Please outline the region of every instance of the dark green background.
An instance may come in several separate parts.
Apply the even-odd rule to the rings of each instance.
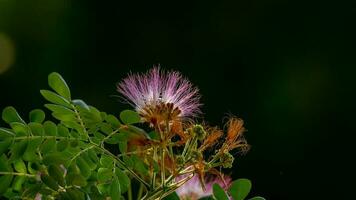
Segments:
[[[233,178],[246,177],[253,181],[253,194],[263,196],[269,199],[354,199],[350,194],[354,183],[351,172],[355,139],[355,115],[356,35],[355,24],[356,4],[338,1],[215,1],[174,1],[158,2],[98,1],[30,0],[24,1],[0,0],[0,33],[6,34],[14,43],[16,52],[15,62],[9,70],[0,75],[1,109],[12,104],[24,115],[34,108],[41,108],[44,102],[38,91],[47,87],[47,75],[54,70],[61,73],[68,82],[75,98],[80,98],[106,112],[117,114],[130,106],[119,103],[114,85],[129,72],[143,72],[159,62],[163,68],[181,70],[201,91],[205,119],[212,124],[222,124],[227,114],[234,114],[245,119],[248,132],[246,136],[253,149],[245,156],[237,159],[233,173]]]

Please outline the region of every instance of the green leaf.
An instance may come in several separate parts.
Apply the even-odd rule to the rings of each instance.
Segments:
[[[132,124],[141,122],[141,118],[137,112],[130,110],[125,110],[120,113],[120,118],[123,123],[128,124]]]
[[[92,171],[96,169],[97,165],[95,161],[91,159],[91,158],[88,153],[88,151],[83,153],[82,153],[81,157],[83,158],[88,165],[90,169],[91,171],[92,169]]]
[[[57,152],[53,152],[55,153],[50,153],[44,156],[43,159],[43,163],[46,165],[54,164],[56,165],[65,164],[68,159],[68,158],[63,155],[64,154]]]
[[[118,144],[121,140],[121,136],[119,136],[123,134],[117,133],[113,135],[110,137],[111,138],[105,140],[106,143],[111,144]]]
[[[45,133],[44,129],[42,124],[36,122],[32,122],[28,124],[29,127],[33,135],[38,136],[43,136]]]
[[[41,122],[43,122],[45,118],[45,114],[44,111],[43,111],[40,109],[34,109],[36,110],[32,110],[29,114],[29,118],[31,122],[43,123]]]
[[[57,151],[61,152],[65,150],[66,150],[69,145],[69,141],[66,139],[62,140],[61,139],[58,143],[57,141]]]
[[[89,166],[84,159],[80,156],[76,159],[77,166],[79,167],[81,173],[85,178],[89,178],[89,177],[91,174],[91,170]]]
[[[14,164],[14,168],[17,172],[22,173],[27,173],[27,169],[25,164],[23,160],[21,159],[17,159],[19,160],[14,161],[13,166]]]
[[[130,179],[125,172],[124,173],[121,169],[117,168],[115,170],[116,177],[117,176],[120,183],[121,191],[121,193],[125,193],[128,189],[131,183]]]
[[[111,134],[113,131],[113,129],[112,129],[110,124],[105,123],[101,123],[100,127],[100,131],[101,131],[107,135]]]
[[[68,108],[71,108],[71,105],[69,101],[63,97],[51,91],[47,90],[40,90],[40,92],[45,99],[50,102],[56,104],[64,106]]]
[[[160,138],[159,132],[158,134],[156,131],[152,131],[148,133],[150,139],[157,140],[161,139]]]
[[[50,87],[60,95],[64,97],[65,98],[70,101],[71,97],[70,91],[68,86],[65,81],[60,74],[56,72],[52,72],[48,77],[48,83]]]
[[[57,119],[66,123],[70,122],[71,123],[73,122],[74,124],[76,120],[77,122],[76,116],[74,114],[70,114],[56,113],[52,113],[52,116]]]
[[[34,199],[34,197],[35,197],[37,193],[39,193],[40,190],[42,186],[42,184],[35,184],[33,185],[27,186],[22,194],[22,196],[27,198]]]
[[[59,185],[58,184],[53,177],[46,175],[48,174],[43,174],[42,176],[41,174],[41,179],[44,184],[45,184],[50,188],[56,191],[59,189]]]
[[[136,169],[139,173],[143,175],[147,175],[148,174],[148,170],[145,163],[136,155],[132,155],[131,158],[132,162],[133,160],[134,165],[134,169]]]
[[[94,107],[93,106],[89,106],[90,112],[90,117],[89,115],[87,119],[89,119],[95,122],[101,122],[102,120],[100,111]]]
[[[19,158],[21,158],[24,153],[26,149],[28,144],[28,140],[23,140],[14,144],[11,152],[12,153],[10,158],[11,160],[15,160]]]
[[[121,194],[121,190],[119,181],[117,177],[115,177],[110,187],[110,195],[112,200],[120,200]]]
[[[101,184],[97,184],[97,188],[100,194],[104,195],[109,192],[110,188],[110,184],[108,183],[99,183]]]
[[[44,106],[50,110],[55,113],[58,113],[70,115],[75,115],[75,112],[68,108],[60,105],[52,104],[45,104]]]
[[[59,185],[64,186],[65,184],[64,177],[64,173],[63,169],[62,169],[57,165],[49,165],[48,170],[49,175],[55,179],[53,180],[56,180]]]
[[[51,152],[55,152],[56,150],[56,139],[54,138],[50,138],[48,139],[47,139],[42,143],[41,148],[41,152],[44,152],[42,153],[47,154]]]
[[[1,195],[6,192],[6,190],[10,187],[12,180],[13,176],[11,175],[4,175],[0,176],[0,195]],[[5,172],[11,172],[12,170],[5,155],[2,155],[0,158],[0,171]]]
[[[259,196],[255,196],[257,197],[254,197],[248,200],[265,200],[265,198]]]
[[[11,175],[3,175],[5,176],[1,176],[0,179],[0,195],[6,192],[6,190],[10,187],[12,180],[13,176]]]
[[[83,187],[87,185],[86,179],[82,176],[80,174],[74,173],[68,173],[67,177],[66,175],[67,184],[78,186],[79,186]]]
[[[41,144],[43,140],[42,138],[34,138],[30,139],[25,152],[23,156],[23,159],[26,161],[38,161],[39,157],[36,151]]]
[[[72,102],[73,104],[82,108],[89,111],[89,107],[83,100],[79,99],[74,99],[76,100],[72,100]]]
[[[113,166],[113,159],[111,157],[104,154],[103,154],[100,159],[100,162],[101,166],[105,167],[106,168],[112,168]]]
[[[99,159],[95,150],[91,149],[88,150],[88,155],[92,161],[96,162],[94,163],[99,163]]]
[[[131,137],[133,135],[140,135],[145,137],[146,138],[150,138],[149,134],[144,130],[133,125],[126,125],[128,126],[123,126],[119,128],[119,129],[121,133],[124,133],[129,136],[126,137]]]
[[[112,170],[107,168],[99,168],[98,171],[97,178],[99,182],[106,182],[112,179]]]
[[[27,168],[30,174],[37,174],[37,173],[40,169],[41,167],[38,163],[34,162],[28,162],[27,164]]]
[[[69,128],[75,129],[78,133],[82,134],[83,132],[83,130],[82,126],[78,123],[74,121],[62,121],[62,124]]]
[[[233,182],[231,186],[228,191],[229,191],[230,195],[232,196],[234,200],[242,200],[246,198],[246,197],[249,193],[251,189],[251,181],[247,179],[240,179],[233,181]]]
[[[127,141],[121,141],[117,144],[119,145],[119,149],[121,153],[126,153],[127,151]]]
[[[0,141],[3,140],[14,137],[15,135],[15,133],[11,132],[13,131],[8,129],[2,128],[0,128]]]
[[[84,200],[85,198],[84,193],[78,189],[76,188],[69,188],[67,191],[68,195],[70,200],[74,199],[77,200]]]
[[[55,123],[54,125],[54,123],[50,121],[46,121],[43,125],[43,127],[45,131],[45,135],[48,136],[56,136],[57,134],[57,127]]]
[[[13,131],[15,132],[16,136],[25,136],[29,135],[30,131],[29,127],[27,125],[17,122],[12,122],[10,125]]]
[[[74,148],[78,146],[79,145],[79,141],[77,140],[71,140],[70,143],[70,147]]]
[[[214,197],[218,200],[227,200],[229,199],[224,190],[219,184],[215,183],[214,183],[213,187],[213,191]]]
[[[6,107],[3,111],[2,114],[2,118],[5,122],[9,124],[15,122],[17,122],[25,124],[25,122],[19,115],[14,107],[8,106],[10,107]]]
[[[132,158],[126,155],[121,156],[123,157],[123,160],[125,164],[129,167],[134,167],[134,163],[132,159],[130,159]]]
[[[64,125],[60,124],[59,124],[57,128],[58,128],[58,136],[67,137],[70,135],[69,132],[68,127],[67,129]]]
[[[23,183],[26,181],[26,177],[24,176],[16,176],[12,184],[12,189],[15,191],[19,191],[17,192],[21,191]]]
[[[113,115],[107,115],[105,119],[105,121],[112,125],[113,128],[117,128],[120,127],[121,124],[117,118]]]
[[[8,138],[10,139],[7,139],[0,141],[0,155],[1,155],[7,151],[8,151],[8,149],[12,143],[12,139]]]

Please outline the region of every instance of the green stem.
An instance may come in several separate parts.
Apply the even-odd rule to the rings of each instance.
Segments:
[[[9,172],[0,172],[1,175],[9,175],[20,176],[24,176],[34,178],[37,176],[35,175],[24,173]]]
[[[81,117],[78,111],[74,105],[72,103],[72,107],[80,124],[81,128],[82,126],[83,132],[84,133],[88,136],[88,134],[83,121],[81,118]]]
[[[191,167],[189,166],[184,169],[183,168],[185,167],[181,167],[178,169],[178,173],[179,175],[188,173],[193,172],[194,172],[194,170],[190,171],[186,171],[190,169],[187,169]],[[172,180],[173,182],[173,180],[176,176],[175,177],[172,173],[172,175],[168,177],[167,181],[168,185]],[[186,162],[189,162],[190,158],[189,160]]]
[[[147,200],[152,200],[161,199],[167,196],[173,192],[178,188],[188,181],[189,180],[195,175],[193,174],[192,174],[187,177],[174,184],[167,186],[169,187],[168,190],[167,190],[161,186],[155,190],[150,193],[149,193],[142,199]]]
[[[213,159],[209,161],[209,162],[207,163],[212,165],[219,157],[221,153],[219,152],[216,154],[215,154],[213,158],[211,158]]]
[[[186,154],[188,149],[190,145],[191,140],[189,139],[186,143],[186,144],[182,153],[182,156],[185,157],[185,153]]]
[[[42,138],[45,139],[60,139],[75,140],[85,141],[87,140],[83,140],[78,138],[73,138],[58,136],[30,136],[32,137],[26,136],[22,136],[18,137],[14,137],[13,140],[17,140],[32,139]]]
[[[107,140],[111,137],[118,132],[120,131],[118,129],[114,131],[104,138],[101,143],[101,146],[103,146],[105,141]]]
[[[68,166],[70,166],[73,161],[83,153],[95,147],[93,144],[92,146],[90,146],[82,150],[75,155],[69,162]]]

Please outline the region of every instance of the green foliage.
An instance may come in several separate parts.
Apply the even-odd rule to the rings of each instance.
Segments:
[[[214,197],[218,200],[228,200],[228,197],[224,190],[224,189],[221,188],[221,186],[215,183],[213,186],[213,191]]]
[[[43,122],[45,118],[45,114],[44,111],[43,111],[39,109],[34,109],[36,110],[32,110],[29,115],[30,122],[34,122],[41,123]]]
[[[60,95],[69,101],[71,100],[71,96],[70,91],[68,86],[64,80],[61,76],[61,75],[55,72],[52,72],[48,77],[48,83],[50,87]]]
[[[241,200],[245,199],[247,195],[248,195],[251,189],[251,181],[247,179],[240,179],[233,181],[233,182],[230,188],[229,187],[229,192],[231,196],[232,196],[234,200]]]
[[[47,90],[41,90],[40,92],[45,99],[52,103],[64,106],[70,108],[71,106],[70,102],[68,100],[61,96],[51,91]]]
[[[110,189],[110,196],[112,200],[120,200],[121,196],[121,191],[119,179],[116,177],[115,177],[111,184]]]
[[[160,171],[160,167],[157,161],[153,161],[153,166],[148,165],[148,161],[140,157],[140,148],[130,143],[129,139],[152,143],[159,141],[160,135],[155,131],[148,133],[136,125],[142,122],[139,114],[131,110],[125,110],[120,113],[119,117],[103,112],[79,99],[71,100],[71,93],[67,84],[59,74],[55,72],[48,75],[48,84],[52,90],[40,90],[42,95],[49,103],[43,105],[55,120],[46,120],[45,111],[38,109],[32,110],[29,114],[29,122],[24,121],[13,107],[5,107],[2,113],[2,118],[9,126],[0,128],[0,196],[9,199],[33,199],[40,194],[43,199],[106,199],[119,200],[130,194],[131,184],[137,184],[130,179],[135,178],[142,186],[142,191],[149,191],[147,180],[151,169],[156,173]],[[236,200],[241,200],[245,198],[250,190],[250,182],[245,179],[236,180],[229,190],[229,194]],[[223,200],[228,199],[223,189],[215,184],[213,188],[215,198]],[[157,187],[153,194],[165,196],[162,192],[172,193],[164,199],[179,199],[176,193]],[[106,149],[107,145],[114,145],[118,150],[115,154]],[[260,199],[260,197],[255,197],[254,200]]]
[[[142,120],[141,119],[138,113],[134,111],[130,110],[125,110],[120,113],[120,119],[121,119],[123,123],[128,124],[133,124],[138,123]]]
[[[9,124],[13,122],[25,123],[23,119],[20,117],[15,108],[11,107],[7,107],[3,110],[2,114],[2,118],[5,122]]]

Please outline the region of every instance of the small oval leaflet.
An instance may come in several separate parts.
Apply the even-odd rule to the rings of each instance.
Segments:
[[[224,190],[221,187],[221,186],[215,183],[213,186],[213,191],[214,197],[218,200],[227,200],[229,199],[226,194]]]
[[[52,72],[48,77],[48,83],[50,87],[60,95],[64,97],[65,98],[70,101],[71,97],[70,91],[68,86],[65,81],[62,77],[61,75],[56,72]]]
[[[138,113],[134,111],[130,110],[125,110],[120,113],[120,117],[121,121],[125,124],[131,124],[138,123],[142,120],[141,119]]]
[[[248,195],[251,189],[251,181],[247,179],[240,179],[233,181],[233,182],[230,188],[229,187],[229,192],[231,196],[232,196],[234,200],[241,200],[245,199],[247,195]]]

